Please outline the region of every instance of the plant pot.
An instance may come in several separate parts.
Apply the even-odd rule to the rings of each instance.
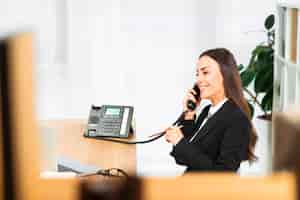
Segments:
[[[257,170],[258,174],[263,175],[267,175],[271,173],[272,171],[272,121],[263,119],[260,117],[254,119],[254,125],[256,129],[258,137],[257,143],[255,149],[255,154],[258,158],[257,162],[254,164],[257,165]]]
[[[242,163],[240,171],[241,176],[242,175],[257,175],[262,176],[269,175],[272,171],[272,122],[269,120],[267,120],[259,118],[254,118],[253,121],[254,126],[256,129],[258,137],[257,143],[256,144],[254,153],[258,158],[258,160],[250,165],[246,162]]]

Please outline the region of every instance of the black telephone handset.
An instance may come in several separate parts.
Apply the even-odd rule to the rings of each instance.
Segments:
[[[188,100],[187,104],[187,108],[191,111],[194,111],[196,108],[196,103],[191,100]],[[196,83],[193,88],[196,93],[196,95],[193,94],[196,100],[199,101],[200,97],[200,90],[198,86],[197,85]]]

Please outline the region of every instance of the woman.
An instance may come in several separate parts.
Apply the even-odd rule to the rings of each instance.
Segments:
[[[197,101],[195,97],[196,91],[192,89],[188,92],[183,101],[184,111],[183,117],[179,122],[179,126],[167,128],[165,137],[166,141],[174,145],[171,154],[175,159],[177,164],[183,165],[187,166],[186,172],[199,171],[237,171],[242,161],[247,159],[251,162],[257,159],[253,151],[257,140],[257,136],[252,124],[248,105],[244,97],[240,78],[235,60],[232,54],[227,49],[221,48],[204,51],[200,56],[197,63],[196,76],[196,84],[200,90],[200,99]],[[200,114],[196,116],[196,111],[188,110],[186,101],[191,100],[199,107],[202,98],[211,100],[211,105],[204,108]]]

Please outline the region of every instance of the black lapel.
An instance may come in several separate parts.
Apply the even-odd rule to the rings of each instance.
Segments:
[[[231,103],[228,99],[224,104],[214,115],[210,117],[201,129],[199,133],[197,135],[193,141],[195,141],[199,140],[209,133],[210,130],[215,127],[217,122],[221,119],[228,117],[229,116],[227,116],[230,111],[231,105],[230,107]]]
[[[209,108],[212,106],[210,105],[209,105],[205,107],[198,118],[197,118],[196,122],[196,126],[195,129],[198,130],[200,126],[208,114]]]

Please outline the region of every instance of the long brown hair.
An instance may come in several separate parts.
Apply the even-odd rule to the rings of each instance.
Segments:
[[[255,129],[252,123],[251,118],[250,110],[247,102],[244,97],[243,90],[240,77],[235,59],[232,53],[228,50],[224,48],[218,48],[214,49],[211,49],[204,52],[199,56],[199,59],[204,56],[207,56],[215,60],[219,64],[221,73],[223,77],[225,93],[226,97],[240,108],[246,115],[251,125],[250,142],[248,146],[248,161],[252,162],[258,159],[257,158],[254,153],[254,148],[257,141],[257,134]]]

